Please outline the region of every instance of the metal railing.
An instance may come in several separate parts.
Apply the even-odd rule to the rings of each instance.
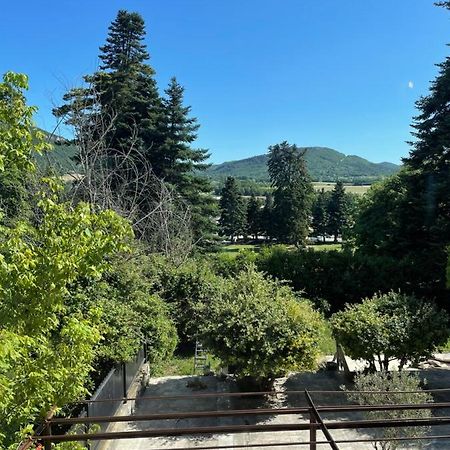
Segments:
[[[112,415],[71,418],[49,418],[46,423],[45,434],[33,438],[44,443],[54,443],[74,441],[96,441],[161,437],[217,435],[235,433],[257,433],[292,431],[309,431],[309,439],[285,442],[279,441],[232,445],[211,445],[195,446],[199,450],[303,446],[309,446],[310,450],[316,450],[317,446],[327,444],[332,450],[339,450],[339,444],[369,443],[373,442],[450,440],[450,435],[444,433],[431,435],[387,437],[379,436],[370,438],[362,437],[351,439],[336,439],[333,435],[333,430],[356,430],[419,427],[450,425],[450,416],[446,415],[439,417],[344,420],[324,420],[322,413],[340,413],[345,414],[359,412],[425,410],[436,411],[450,408],[450,402],[411,404],[399,404],[361,405],[350,404],[334,405],[317,405],[313,399],[314,394],[348,394],[346,391],[305,391],[203,393],[188,395],[158,396],[140,397],[141,401],[160,401],[167,402],[185,399],[192,400],[211,397],[252,397],[272,395],[292,396],[302,394],[308,406],[273,408],[233,409],[158,413],[116,416]],[[306,416],[310,421],[299,421],[295,423],[214,425],[208,426],[172,427],[110,432],[101,431],[96,433],[86,432],[74,435],[51,435],[52,424],[106,424],[122,422],[138,423],[144,421],[149,422],[159,420],[174,420],[200,418],[239,417],[276,416],[294,414]],[[450,392],[450,388],[418,391],[350,391],[354,393],[389,394]],[[97,404],[124,400],[123,398],[90,400],[84,403]],[[322,431],[325,439],[317,440],[317,431]],[[176,450],[184,450],[181,446]],[[130,398],[126,400],[137,400]]]

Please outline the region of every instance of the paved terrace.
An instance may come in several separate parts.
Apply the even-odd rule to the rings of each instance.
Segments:
[[[236,392],[236,386],[233,382],[212,377],[166,377],[153,378],[135,408],[134,415],[176,412],[212,411],[232,409],[272,408],[301,407],[308,406],[304,394],[294,394],[274,396],[267,398],[237,397],[222,397],[188,398],[199,393],[213,393]],[[168,449],[229,446],[248,445],[258,443],[270,444],[266,448],[285,448],[308,449],[310,446],[271,447],[272,443],[309,441],[309,431],[283,431],[266,433],[248,433],[217,435],[145,438],[115,441],[109,441],[103,448],[110,450]],[[309,423],[309,417],[298,414],[273,416],[214,417],[153,421],[115,424],[109,431],[150,430],[156,428],[184,428],[204,426],[271,424],[288,424]],[[293,374],[287,378],[277,380],[276,390],[296,391],[311,390],[338,390],[346,383],[343,374],[336,372],[321,371],[317,373],[309,373]],[[420,371],[421,376],[427,379],[429,389],[450,388],[450,371],[445,368],[428,368]],[[335,441],[359,438],[373,438],[377,432],[373,430],[330,430]],[[323,394],[313,393],[312,397],[316,405],[339,405],[346,404],[345,394]],[[324,420],[360,420],[365,418],[359,411],[351,413],[321,413]],[[373,449],[372,443],[359,443],[347,444],[341,443],[338,448],[347,450],[358,449]],[[425,448],[434,449],[450,449],[450,440],[426,442]],[[432,426],[431,434],[450,435],[450,425]],[[145,397],[174,395],[188,395],[184,399],[145,400]],[[450,391],[433,395],[436,402],[450,401]],[[205,389],[197,390],[187,386],[197,379],[204,384]],[[434,416],[450,416],[450,410],[435,410]],[[327,440],[319,430],[317,434],[317,441]],[[317,445],[318,449],[332,448],[327,445]],[[399,448],[420,448],[417,444],[409,447],[402,446]]]

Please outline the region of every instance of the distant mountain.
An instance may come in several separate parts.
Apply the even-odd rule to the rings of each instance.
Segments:
[[[52,144],[53,148],[52,150],[42,155],[36,155],[35,157],[38,164],[41,168],[45,168],[50,165],[62,174],[78,171],[76,165],[73,159],[77,152],[76,146],[70,143],[67,139],[50,133],[43,130],[40,130],[44,133],[46,140]]]
[[[308,169],[313,181],[333,182],[339,179],[343,181],[363,184],[372,182],[394,173],[399,170],[400,166],[389,162],[373,163],[363,158],[352,155],[346,155],[330,148],[322,147],[308,147],[305,156]],[[240,160],[227,162],[211,166],[206,173],[213,180],[220,181],[229,176],[244,180],[252,180],[266,183],[269,179],[267,169],[267,154],[264,154]],[[58,136],[51,136],[50,133],[44,131],[48,139],[53,145],[53,150],[41,156],[35,157],[41,167],[45,167],[50,163],[62,173],[76,172],[77,168],[73,158],[76,153],[76,147],[67,140]]]
[[[373,163],[363,158],[353,155],[346,155],[330,148],[322,147],[309,147],[301,149],[306,149],[305,157],[308,169],[313,181],[327,181],[332,182],[339,179],[343,181],[357,183],[370,183],[384,177],[392,174],[399,170],[400,166],[389,162]],[[214,180],[221,180],[229,175],[239,179],[250,179],[255,181],[266,182],[269,180],[267,168],[267,163],[268,155],[266,154],[235,161],[225,162],[221,164],[213,165],[208,169],[207,174]]]

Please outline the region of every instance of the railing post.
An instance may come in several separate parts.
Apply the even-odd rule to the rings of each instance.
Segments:
[[[88,401],[85,405],[85,412],[86,418],[89,418],[89,403]],[[89,427],[88,423],[85,423],[84,426],[84,430],[87,435],[89,432]],[[90,441],[88,440],[85,441],[85,446],[87,450],[90,450]]]
[[[52,434],[51,421],[50,423],[49,419],[46,419],[45,426],[44,430],[46,435],[51,436]],[[51,450],[52,446],[52,444],[50,440],[45,440],[44,445],[44,449],[47,450]]]
[[[312,410],[310,407],[310,438],[309,436],[310,444],[310,450],[316,450],[317,448],[316,441],[317,443],[317,430],[316,426],[313,426],[317,423],[316,421]]]
[[[124,403],[128,402],[127,401],[127,394],[126,375],[126,364],[124,363],[122,363],[122,367],[123,385],[123,395]]]

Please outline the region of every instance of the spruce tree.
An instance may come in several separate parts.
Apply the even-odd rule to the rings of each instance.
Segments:
[[[228,237],[232,240],[244,232],[246,223],[246,213],[243,200],[239,193],[239,190],[235,178],[231,177],[227,177],[226,181],[221,193],[220,206],[220,216],[219,223],[221,234]]]
[[[252,195],[248,203],[247,208],[246,214],[247,228],[247,232],[257,240],[258,236],[262,229],[262,217],[261,204],[259,200],[253,195]]]
[[[347,197],[345,191],[344,185],[342,181],[337,181],[333,189],[327,209],[328,219],[328,232],[334,236],[334,241],[336,242],[339,235],[341,235],[348,222],[348,212]]]
[[[312,226],[315,236],[322,236],[325,243],[325,236],[328,230],[328,208],[329,199],[323,188],[317,194],[314,201],[312,211]]]
[[[110,119],[104,138],[111,154],[111,169],[115,169],[114,164],[116,154],[130,153],[130,149],[135,150],[129,156],[138,155],[135,160],[138,164],[142,154],[151,164],[151,151],[159,145],[158,123],[161,119],[162,109],[153,68],[147,63],[149,55],[143,42],[146,34],[144,20],[139,14],[120,10],[110,26],[106,44],[100,48],[100,58],[102,64],[96,73],[84,77],[88,87],[72,89],[64,97],[65,105],[54,110],[56,116],[65,116],[68,124],[80,119],[81,114],[87,115],[100,114],[104,121]],[[105,129],[98,132],[103,133]]]
[[[191,208],[194,234],[196,235],[196,240],[210,236],[214,230],[213,216],[216,211],[215,202],[211,195],[212,189],[210,180],[200,173],[204,171],[210,166],[205,162],[209,157],[208,151],[204,149],[191,148],[191,144],[196,140],[199,126],[196,118],[190,116],[191,107],[183,105],[184,88],[177,82],[176,78],[172,78],[168,87],[165,91],[166,96],[163,100],[163,119],[160,124],[161,145],[153,151],[152,162],[156,175],[175,186],[181,196]]]
[[[401,211],[402,222],[399,227],[399,239],[403,241],[407,239],[401,251],[413,256],[419,265],[429,272],[429,276],[441,287],[445,286],[446,247],[450,244],[450,114],[449,106],[450,102],[450,57],[446,57],[443,63],[437,65],[439,69],[437,77],[431,84],[429,94],[419,99],[416,105],[420,113],[414,118],[413,126],[415,139],[411,144],[412,148],[409,157],[404,159],[406,171],[407,200]],[[450,9],[450,3],[443,1],[440,5]]]
[[[313,185],[307,172],[304,154],[296,145],[291,145],[285,141],[279,144],[269,147],[268,171],[274,191],[274,212],[275,236],[279,241],[300,246],[304,245],[309,232],[309,228],[313,193]]]
[[[98,130],[98,138],[104,139],[104,146],[108,149],[107,164],[113,189],[124,188],[119,184],[131,177],[146,180],[149,167],[154,175],[173,186],[180,198],[190,207],[194,236],[197,243],[210,240],[215,230],[213,218],[216,213],[216,205],[210,193],[212,189],[209,180],[200,174],[209,166],[205,162],[209,156],[207,150],[190,148],[196,138],[199,126],[196,119],[189,116],[191,108],[183,105],[183,89],[173,77],[163,99],[159,96],[154,69],[148,64],[149,54],[144,43],[146,32],[143,18],[137,13],[120,10],[110,26],[106,44],[100,48],[101,67],[95,74],[86,76],[85,80],[89,87],[73,89],[64,96],[65,104],[54,111],[57,116],[66,118],[66,123],[75,125],[81,121],[85,124],[111,121],[105,130]],[[152,199],[144,195],[139,201],[143,216],[153,209]],[[130,183],[132,191],[129,196],[134,195],[134,185]]]

